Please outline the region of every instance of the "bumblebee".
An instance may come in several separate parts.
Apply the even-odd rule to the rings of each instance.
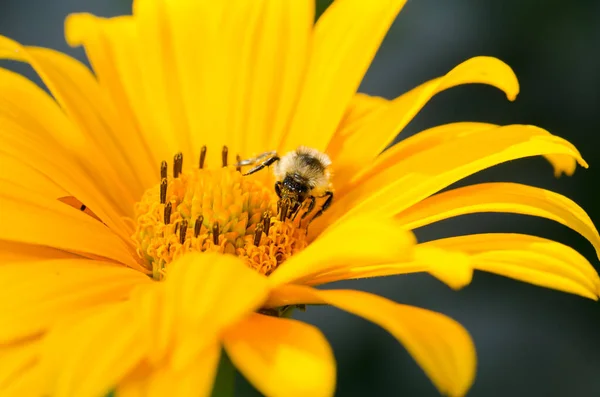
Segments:
[[[255,166],[243,175],[249,175],[259,171],[264,168],[274,164],[273,171],[276,180],[275,191],[279,198],[280,219],[295,218],[307,202],[303,218],[304,218],[315,209],[317,198],[324,198],[323,203],[312,218],[316,218],[329,208],[333,200],[330,169],[331,161],[326,154],[312,148],[302,146],[280,157],[275,151],[265,152],[253,158],[242,160],[237,163],[238,167],[253,165]]]

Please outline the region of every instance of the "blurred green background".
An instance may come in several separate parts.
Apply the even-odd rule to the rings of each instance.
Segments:
[[[437,95],[402,133],[400,139],[431,126],[456,121],[483,121],[501,124],[522,123],[537,125],[568,139],[578,147],[591,166],[591,170],[578,170],[572,178],[554,179],[550,166],[541,158],[526,159],[501,165],[468,178],[460,185],[483,181],[515,181],[551,189],[571,197],[586,209],[595,222],[600,223],[600,207],[596,190],[600,177],[600,99],[600,1],[472,0],[410,0],[391,29],[361,87],[362,92],[392,98],[425,81],[441,75],[468,58],[479,55],[496,56],[512,66],[520,79],[521,92],[515,103],[508,102],[502,93],[490,87],[465,85]],[[478,377],[468,396],[600,396],[600,308],[596,302],[477,272],[472,285],[456,293],[427,275],[414,275],[334,284],[335,288],[356,288],[374,292],[397,301],[441,311],[461,322],[472,334],[478,349]],[[374,325],[332,308],[318,307],[296,316],[320,327],[330,340],[338,360],[338,396],[438,396],[437,392],[403,348],[388,334]],[[83,50],[68,48],[63,39],[63,20],[68,13],[82,11],[108,16],[130,13],[131,4],[124,0],[0,0],[0,32],[25,44],[52,47],[84,59]],[[564,242],[579,250],[598,267],[593,250],[585,240],[567,228],[549,221],[513,215],[485,214],[444,221],[417,232],[420,241],[443,236],[489,231],[504,232],[515,231],[539,235]],[[249,385],[239,380],[238,395],[256,395]],[[35,78],[29,69],[10,64],[29,76]],[[320,11],[330,2],[318,1]]]

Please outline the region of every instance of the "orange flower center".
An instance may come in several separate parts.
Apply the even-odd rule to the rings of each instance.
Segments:
[[[280,216],[278,198],[273,189],[249,177],[243,176],[239,170],[232,166],[215,169],[200,168],[182,171],[183,157],[179,153],[175,158],[172,173],[168,177],[166,161],[161,164],[161,182],[146,191],[135,207],[136,229],[132,237],[137,246],[137,252],[152,270],[153,277],[158,280],[163,278],[170,263],[187,252],[216,252],[235,255],[241,258],[252,268],[267,276],[288,258],[306,247],[306,225],[302,226],[302,216]]]

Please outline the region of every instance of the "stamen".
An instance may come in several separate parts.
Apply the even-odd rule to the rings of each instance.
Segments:
[[[194,237],[198,237],[200,233],[204,217],[201,214],[196,220],[194,226]]]
[[[239,155],[240,154],[236,155],[236,171],[241,172],[241,165],[240,165],[242,160],[241,156]]]
[[[180,244],[184,244],[186,237],[187,230],[188,226],[188,221],[184,219],[184,220],[181,221],[180,228],[180,240],[179,238]]]
[[[306,227],[291,221],[289,215],[296,208],[294,199],[287,197],[280,199],[272,188],[250,178],[246,178],[232,166],[214,169],[192,169],[182,172],[180,168],[181,159],[178,155],[175,170],[178,178],[172,178],[170,174],[144,193],[142,200],[136,204],[136,230],[133,236],[140,257],[152,271],[153,278],[160,281],[168,272],[168,265],[187,252],[216,252],[235,255],[243,259],[247,265],[265,275],[271,274],[278,266],[307,246]],[[161,161],[161,177],[165,167]]]
[[[174,156],[173,171],[173,176],[174,178],[178,178],[178,177],[182,171],[183,157],[182,153],[180,152]]]
[[[169,203],[167,203],[164,209],[164,224],[170,224],[172,205],[170,201]]]
[[[205,145],[201,148],[199,164],[199,168],[202,169],[204,168],[205,159],[206,159],[207,148]]]
[[[263,229],[266,235],[268,236],[269,232],[271,219],[271,215],[269,212],[265,212],[262,217],[262,221]]]
[[[223,146],[222,153],[222,165],[223,167],[227,167],[228,163],[228,148],[227,146]]]
[[[214,245],[218,245],[219,243],[219,226],[218,222],[215,222],[213,225],[212,229],[213,235],[213,241]]]
[[[263,225],[262,223],[258,223],[256,226],[254,234],[254,238],[253,242],[255,246],[259,246],[262,235],[263,229]]]
[[[282,200],[281,207],[281,209],[279,219],[281,222],[285,221],[289,208],[290,203],[289,199],[284,199],[286,200]]]
[[[167,191],[168,183],[167,179],[166,178],[162,178],[160,186],[160,202],[161,204],[165,204]]]
[[[160,170],[161,180],[167,178],[167,166],[168,166],[166,161],[162,161],[160,166]]]

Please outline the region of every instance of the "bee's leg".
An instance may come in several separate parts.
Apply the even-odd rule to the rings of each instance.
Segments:
[[[296,202],[295,202],[294,206],[291,208],[290,213],[290,220],[293,221],[294,221],[296,217],[304,205],[304,203]]]
[[[281,189],[282,183],[283,182],[279,181],[275,183],[275,191],[278,197],[281,198]]]
[[[322,197],[327,197],[327,198],[321,207],[315,214],[311,219],[308,224],[307,227],[317,218],[322,215],[324,211],[328,209],[331,204],[333,200],[333,192],[329,191],[326,191]]]
[[[278,152],[274,151],[270,151],[261,154],[253,158],[245,159],[241,160],[237,160],[236,166],[244,166],[253,165],[257,163],[263,159],[272,156],[276,156]]]
[[[321,208],[321,211],[326,211],[329,207],[331,204],[333,200],[333,192],[329,191],[326,191],[323,196],[320,197],[327,197],[326,201],[324,203]]]
[[[301,219],[303,219],[311,212],[312,212],[315,207],[316,203],[316,198],[313,196],[309,196],[308,199],[310,202],[308,207],[306,211],[302,216]]]
[[[290,208],[291,203],[289,199],[280,200],[281,202],[279,217],[279,219],[282,223],[286,219]]]
[[[280,158],[279,157],[275,155],[275,156],[269,158],[262,163],[246,172],[244,175],[245,176],[252,174],[264,168],[269,166],[275,162],[280,160]]]

